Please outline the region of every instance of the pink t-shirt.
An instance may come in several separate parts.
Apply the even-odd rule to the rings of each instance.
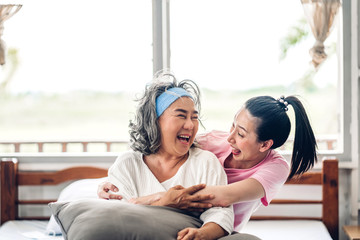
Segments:
[[[267,206],[286,181],[289,174],[289,165],[283,156],[274,150],[271,150],[264,160],[255,166],[249,169],[224,168],[227,175],[229,184],[235,182],[250,178],[255,179],[261,183],[265,191],[265,197],[251,201],[237,203],[233,205],[235,217],[234,227],[236,231],[240,231],[242,228],[248,221],[254,211],[262,204]],[[201,148],[212,152],[216,155],[222,165],[224,166],[224,161],[231,153],[231,147],[227,140],[229,133],[221,131],[213,131],[206,133],[197,135],[196,139]]]

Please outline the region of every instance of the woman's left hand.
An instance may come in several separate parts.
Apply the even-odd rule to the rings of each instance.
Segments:
[[[224,229],[217,224],[213,222],[205,223],[202,227],[198,228],[186,228],[178,232],[177,239],[178,240],[211,240],[218,239],[226,235],[228,235],[227,234]]]
[[[208,240],[208,238],[203,234],[199,228],[186,228],[178,232],[177,240]]]
[[[205,209],[212,207],[212,204],[208,203],[202,201],[210,200],[214,198],[213,194],[194,194],[207,186],[204,184],[199,184],[189,187],[190,188],[185,188],[180,185],[171,188],[163,195],[159,201],[153,203],[152,205],[165,206],[186,210],[193,211],[202,211]]]

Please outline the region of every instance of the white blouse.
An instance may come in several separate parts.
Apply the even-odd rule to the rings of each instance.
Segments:
[[[118,157],[114,164],[110,168],[108,173],[110,182],[119,188],[118,193],[122,195],[125,201],[137,197],[150,195],[159,192],[163,192],[176,185],[181,185],[186,188],[197,184],[204,183],[209,186],[214,185],[227,185],[227,178],[223,168],[214,154],[208,151],[202,150],[198,148],[191,148],[189,152],[189,156],[185,163],[181,166],[176,174],[172,178],[160,183],[150,170],[143,160],[143,156],[140,152],[128,151]],[[203,212],[200,217],[204,224],[211,222],[217,223],[219,225],[230,234],[233,230],[234,216],[232,205],[224,208],[220,207],[213,207]]]

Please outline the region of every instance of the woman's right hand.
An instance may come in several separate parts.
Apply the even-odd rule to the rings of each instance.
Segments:
[[[175,186],[171,188],[166,192],[164,194],[160,199],[152,204],[153,205],[162,206],[166,206],[175,208],[180,209],[192,211],[203,211],[208,208],[212,207],[212,204],[203,201],[212,200],[215,196],[212,194],[194,194],[203,189],[207,186],[204,184],[198,184],[200,185],[195,185],[188,188],[185,188],[180,185]]]
[[[121,200],[122,198],[122,196],[121,195],[110,193],[113,192],[117,192],[119,191],[117,187],[109,182],[103,182],[98,185],[98,187],[97,194],[99,198],[104,199],[108,199],[106,200],[112,199],[116,199]]]

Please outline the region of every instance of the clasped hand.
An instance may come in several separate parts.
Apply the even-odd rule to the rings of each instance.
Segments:
[[[205,202],[212,199],[215,197],[213,194],[195,194],[200,190],[206,187],[205,183],[185,188],[180,185],[175,186],[171,188],[166,192],[164,194],[160,199],[151,204],[152,205],[162,206],[166,206],[175,208],[180,209],[192,211],[203,211],[208,208],[212,207],[212,204]]]
[[[195,211],[203,211],[208,208],[212,207],[212,204],[205,202],[215,198],[214,194],[199,194],[198,192],[207,186],[204,184],[200,184],[185,188],[180,185],[175,186],[171,188],[166,192],[156,193],[148,196],[144,196],[137,198],[130,199],[129,202],[136,204],[149,205],[166,206],[184,210]],[[104,199],[122,199],[122,196],[114,193],[118,192],[118,188],[109,182],[102,182],[98,187],[98,197]]]

